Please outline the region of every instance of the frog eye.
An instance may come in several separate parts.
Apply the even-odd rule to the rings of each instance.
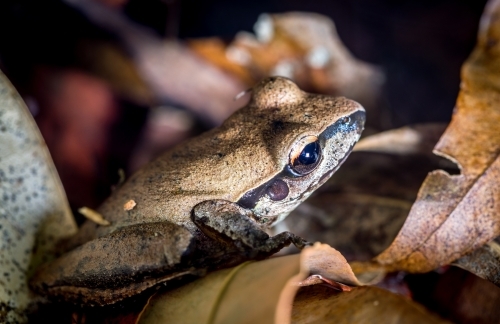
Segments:
[[[308,136],[303,138],[299,141],[290,155],[290,167],[294,173],[301,176],[309,173],[315,169],[321,159],[321,147],[318,140],[317,136]]]

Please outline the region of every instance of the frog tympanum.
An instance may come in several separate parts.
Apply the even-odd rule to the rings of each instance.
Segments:
[[[347,157],[363,130],[365,115],[364,109],[357,103],[348,99],[305,93],[287,78],[273,77],[262,81],[252,89],[252,97],[248,105],[235,112],[221,126],[178,145],[144,167],[132,176],[107,199],[98,210],[112,225],[101,226],[89,221],[83,224],[76,236],[69,242],[70,250],[56,260],[41,267],[30,283],[32,288],[43,295],[76,303],[99,305],[109,304],[138,293],[159,283],[187,275],[201,275],[208,270],[231,266],[247,260],[265,258],[292,243],[301,248],[308,242],[287,231],[271,237],[264,230],[285,217],[333,174]],[[137,204],[132,208],[123,206],[131,200]]]

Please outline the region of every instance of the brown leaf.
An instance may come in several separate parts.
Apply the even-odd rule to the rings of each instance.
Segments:
[[[330,288],[333,286],[337,290],[345,292],[350,291],[344,285],[358,286],[369,284],[373,281],[380,281],[380,276],[385,273],[379,271],[379,268],[371,269],[367,268],[363,269],[363,276],[356,276],[350,266],[342,255],[338,251],[327,245],[317,242],[311,247],[303,249],[300,255],[300,273],[290,278],[287,283],[283,288],[276,308],[275,319],[275,323],[290,323],[291,319],[293,302],[299,287],[326,282]],[[308,280],[307,279],[313,277],[323,279],[320,281]],[[337,283],[332,286],[332,281]]]
[[[500,1],[490,1],[482,18],[477,46],[462,68],[462,78],[461,89],[451,123],[435,148],[435,153],[456,162],[461,170],[461,174],[452,176],[441,170],[431,172],[422,185],[417,199],[404,226],[392,245],[374,260],[391,269],[398,269],[413,272],[425,272],[452,261],[478,248],[500,234],[500,188],[498,184],[500,176],[500,133],[497,128],[500,123],[500,111],[496,105],[500,100],[500,81],[498,71],[500,71],[500,19]]]
[[[328,288],[320,286],[313,286],[300,289],[293,305],[292,322],[297,324],[304,323],[333,323],[337,324],[346,323],[448,323],[428,311],[423,307],[406,298],[376,287],[358,287],[347,293],[337,293]]]
[[[2,276],[0,283],[0,322],[26,322],[25,311],[31,299],[27,284],[27,279],[34,268],[53,256],[55,244],[61,239],[76,233],[76,227],[63,189],[49,153],[32,117],[19,95],[4,75],[0,71],[0,196],[2,200],[0,207],[0,226],[2,230],[0,249],[0,272]]]
[[[311,248],[304,249],[301,254],[301,265],[302,273],[306,274],[310,273],[324,277],[334,281],[353,286],[359,286],[369,284],[377,278],[380,272],[376,270],[370,274],[366,272],[362,280],[356,276],[350,266],[340,252],[326,244],[315,243],[313,247]]]
[[[493,241],[475,250],[469,254],[464,256],[453,262],[454,265],[473,273],[482,278],[490,281],[500,287],[500,245]]]
[[[433,148],[443,133],[446,127],[444,124],[436,124],[430,123],[426,124],[408,126],[380,133],[363,138],[354,147],[353,151],[369,151],[382,152],[396,154],[431,154]]]
[[[378,67],[356,59],[347,49],[338,36],[334,22],[330,18],[316,13],[296,12],[283,13],[285,14],[261,15],[255,26],[261,25],[265,28],[256,28],[257,37],[261,40],[266,37],[262,29],[273,29],[268,47],[273,51],[278,51],[281,43],[288,43],[294,54],[288,56],[284,52],[276,65],[271,68],[277,71],[283,63],[293,62],[296,56],[300,61],[301,67],[296,68],[296,72],[292,71],[292,75],[299,85],[305,88],[310,88],[323,93],[340,94],[356,100],[366,106],[372,107],[378,96],[385,79],[383,72]]]

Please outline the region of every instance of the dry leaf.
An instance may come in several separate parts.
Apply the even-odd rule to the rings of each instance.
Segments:
[[[0,225],[2,232],[0,247],[0,272],[2,276],[0,283],[0,322],[26,322],[25,311],[31,297],[27,284],[27,279],[34,268],[52,256],[56,242],[75,233],[76,227],[63,189],[49,153],[32,117],[19,95],[3,74],[0,73]]]
[[[452,261],[480,247],[500,234],[500,188],[498,184],[500,177],[500,133],[497,128],[500,123],[500,111],[496,105],[500,100],[500,81],[498,71],[500,71],[500,1],[495,0],[489,3],[482,18],[477,46],[462,68],[462,78],[461,89],[451,123],[435,148],[435,153],[456,162],[461,170],[461,175],[450,175],[440,170],[432,172],[423,183],[416,201],[404,226],[392,245],[374,260],[390,269],[398,269],[413,272],[426,272]]]
[[[333,323],[337,324],[350,323],[448,323],[428,311],[420,305],[408,299],[379,288],[373,287],[360,287],[354,288],[350,293],[337,293],[328,288],[320,286],[312,286],[300,289],[296,297],[293,305],[292,322],[298,324],[306,323],[310,324],[317,323]]]
[[[311,247],[303,249],[300,255],[300,272],[289,279],[287,283],[283,288],[277,305],[275,317],[275,323],[291,323],[293,302],[300,287],[319,283],[322,281],[311,282],[307,282],[308,278],[315,276],[326,279],[327,285],[331,287],[331,281],[341,283],[340,287],[336,286],[337,290],[350,291],[341,286],[345,284],[353,286],[357,286],[369,284],[373,281],[379,281],[380,277],[385,274],[377,268],[373,269],[363,268],[363,276],[357,276],[353,271],[341,253],[328,245],[317,242]]]
[[[425,124],[409,126],[387,131],[366,137],[360,140],[353,149],[353,151],[368,151],[381,152],[396,154],[431,154],[433,148],[446,128],[446,125],[442,124],[430,124]]]
[[[500,245],[493,241],[470,253],[453,262],[454,265],[473,273],[482,278],[490,281],[500,287]]]
[[[333,21],[329,18],[319,14],[300,12],[292,12],[282,14],[262,15],[255,26],[264,25],[256,30],[258,39],[266,38],[265,29],[273,29],[269,45],[272,49],[273,43],[288,42],[292,47],[297,49],[295,53],[301,56],[304,72],[299,69],[294,76],[299,84],[305,88],[312,88],[322,93],[339,94],[355,99],[364,105],[373,108],[385,79],[384,75],[378,67],[356,59],[343,44],[338,35]],[[370,111],[374,116],[378,116],[375,112]],[[279,70],[279,65],[272,67]],[[283,58],[278,64],[283,64]]]

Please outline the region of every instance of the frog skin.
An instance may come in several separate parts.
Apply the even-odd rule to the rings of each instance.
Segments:
[[[253,88],[250,103],[234,113],[221,126],[180,144],[139,170],[110,196],[97,211],[112,224],[104,227],[87,220],[67,246],[70,250],[54,261],[41,267],[30,283],[36,292],[52,298],[81,304],[98,305],[110,304],[139,293],[162,282],[186,276],[199,276],[210,270],[233,266],[246,260],[266,258],[291,243],[301,248],[308,242],[289,232],[284,232],[271,237],[265,232],[268,228],[285,217],[338,169],[359,138],[364,126],[365,112],[359,104],[346,98],[312,94],[301,91],[291,80],[280,77],[272,77],[262,81]],[[133,209],[123,207],[130,200],[136,201],[136,205]]]

